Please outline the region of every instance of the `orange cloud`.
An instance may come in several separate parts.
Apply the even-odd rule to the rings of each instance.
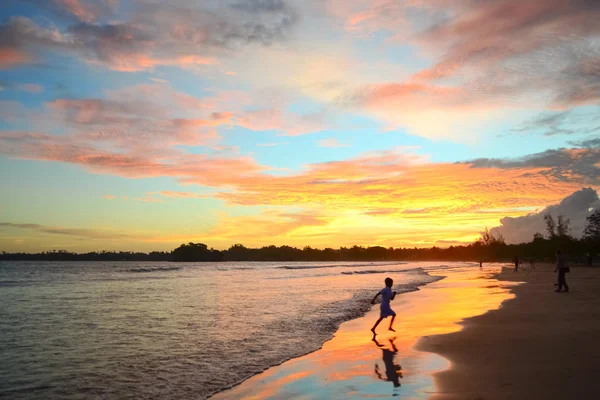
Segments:
[[[117,197],[113,195],[106,195],[102,197],[105,199],[109,200],[113,200]]]
[[[250,246],[260,246],[270,244],[281,244],[297,242],[297,236],[303,234],[309,227],[321,227],[327,224],[327,219],[323,216],[314,213],[310,211],[304,212],[289,212],[278,210],[267,210],[263,214],[237,217],[224,212],[219,215],[217,226],[208,230],[206,234],[218,247],[227,247],[232,244],[240,242]],[[266,243],[266,238],[273,239]]]
[[[162,203],[163,201],[154,197],[150,196],[152,195],[149,195],[138,198],[136,198],[134,199],[141,202],[152,203]]]
[[[107,173],[128,177],[171,176],[181,181],[211,187],[215,190],[209,197],[220,199],[235,207],[248,208],[241,217],[238,213],[221,213],[215,226],[195,234],[194,238],[201,237],[212,246],[224,248],[237,241],[254,247],[268,244],[329,247],[357,244],[391,246],[425,246],[474,241],[484,227],[497,226],[502,218],[522,216],[556,202],[585,185],[600,188],[597,166],[600,158],[600,150],[593,148],[550,151],[515,160],[480,159],[465,163],[432,163],[406,149],[369,153],[348,160],[307,165],[303,171],[284,175],[270,175],[268,167],[257,164],[251,158],[211,158],[199,155],[185,155],[166,163],[147,155],[132,156],[102,152],[79,146],[67,140],[38,134],[4,134],[0,136],[0,153],[27,158],[53,160],[81,165],[94,172]],[[205,197],[191,192],[160,191],[161,196],[176,198]],[[169,238],[151,239],[170,243],[185,237]],[[161,201],[155,197],[148,195],[138,201]],[[256,206],[262,211],[256,214]]]

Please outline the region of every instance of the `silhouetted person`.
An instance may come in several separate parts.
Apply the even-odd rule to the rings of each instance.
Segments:
[[[515,255],[514,261],[515,267],[514,272],[518,272],[518,269],[520,262],[519,258],[516,256]]]
[[[374,336],[376,335],[375,330],[381,321],[389,316],[393,316],[392,317],[389,327],[390,332],[395,330],[392,327],[396,314],[390,307],[390,301],[395,298],[396,292],[391,290],[393,284],[393,280],[389,277],[385,279],[386,287],[376,294],[373,299],[371,303],[375,305],[375,301],[380,294],[382,296],[382,300],[380,306],[380,317],[373,326],[371,330]]]
[[[554,292],[561,292],[563,285],[566,292],[570,291],[566,282],[566,273],[569,272],[569,268],[564,257],[562,255],[561,251],[557,249],[556,256],[556,265],[555,272],[558,271],[558,289]]]
[[[591,253],[587,253],[587,263],[589,267],[591,267],[593,262],[593,257]]]
[[[375,373],[380,380],[387,381],[393,382],[394,387],[398,387],[401,386],[398,378],[402,378],[402,367],[398,364],[394,364],[394,358],[398,351],[393,342],[395,338],[388,339],[393,350],[382,349],[382,358],[385,366],[386,372],[385,370],[386,377],[384,378],[381,373],[379,367],[379,366],[376,362],[375,367]],[[373,340],[379,348],[383,347],[374,337]]]
[[[481,260],[480,259],[479,264],[480,270],[482,267],[483,261]]]
[[[530,266],[532,269],[535,268],[535,261],[532,257],[532,259],[530,259]]]

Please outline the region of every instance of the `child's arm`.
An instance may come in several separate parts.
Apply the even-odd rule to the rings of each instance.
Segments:
[[[378,292],[374,297],[371,302],[371,304],[375,304],[375,301],[377,298],[381,293],[382,292]]]

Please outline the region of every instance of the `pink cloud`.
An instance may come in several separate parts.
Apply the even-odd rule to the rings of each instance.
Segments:
[[[401,2],[390,0],[328,0],[325,4],[328,12],[336,18],[342,20],[346,31],[354,33],[361,33],[367,35],[383,30],[396,31],[406,24],[405,13],[406,8],[411,5],[411,2]]]
[[[0,69],[6,69],[14,67],[14,66],[31,62],[33,59],[30,55],[19,49],[8,48],[0,46]]]
[[[99,60],[89,59],[88,62],[95,63],[106,64],[113,70],[124,72],[134,72],[147,70],[151,70],[158,66],[177,66],[183,68],[202,65],[214,65],[218,63],[217,59],[213,57],[203,57],[192,55],[181,56],[172,58],[167,57],[163,58],[157,58],[144,54],[115,54],[110,60]]]
[[[282,136],[296,136],[313,133],[329,129],[332,125],[327,121],[325,115],[320,113],[300,115],[293,113],[283,112],[280,108],[271,108],[241,112],[236,118],[236,124],[248,129],[258,131],[272,130],[277,131]]]
[[[116,196],[110,195],[101,196],[103,197],[103,198],[108,200],[112,200],[116,199]]]
[[[90,4],[86,5],[79,0],[53,0],[57,3],[65,8],[65,10],[77,17],[81,21],[89,23],[93,22],[96,18],[93,12],[88,8]]]
[[[328,139],[322,140],[318,140],[317,142],[319,147],[329,147],[334,148],[345,147],[349,147],[350,145],[351,144],[339,142],[336,138],[330,138]]]
[[[44,87],[40,85],[36,84],[26,83],[28,84],[21,84],[17,86],[17,89],[23,91],[30,93],[40,93],[44,91]]]
[[[130,151],[157,151],[166,156],[177,153],[172,147],[176,145],[213,145],[221,139],[215,129],[220,126],[232,124],[233,113],[227,112],[206,112],[207,103],[188,95],[175,91],[167,85],[155,84],[138,86],[107,92],[107,99],[57,99],[47,104],[47,118],[59,127],[88,142],[100,143]]]

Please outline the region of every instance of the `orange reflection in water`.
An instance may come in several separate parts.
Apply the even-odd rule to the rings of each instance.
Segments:
[[[499,308],[502,302],[514,296],[508,290],[514,283],[500,282],[492,278],[493,272],[499,271],[499,265],[482,271],[477,268],[467,267],[435,272],[431,275],[446,275],[445,279],[425,286],[420,291],[399,295],[391,304],[397,315],[394,327],[396,332],[388,331],[389,319],[383,321],[377,328],[377,342],[372,341],[372,336],[369,330],[380,314],[377,305],[366,316],[342,324],[332,340],[326,342],[320,350],[270,369],[249,379],[239,386],[215,396],[215,398],[316,398],[363,398],[396,395],[412,398],[426,398],[434,388],[432,373],[449,367],[449,362],[438,355],[418,351],[413,348],[417,340],[422,337],[453,332],[461,329],[460,320]],[[400,376],[394,384],[389,377],[398,372],[389,370],[394,367],[400,371]]]

